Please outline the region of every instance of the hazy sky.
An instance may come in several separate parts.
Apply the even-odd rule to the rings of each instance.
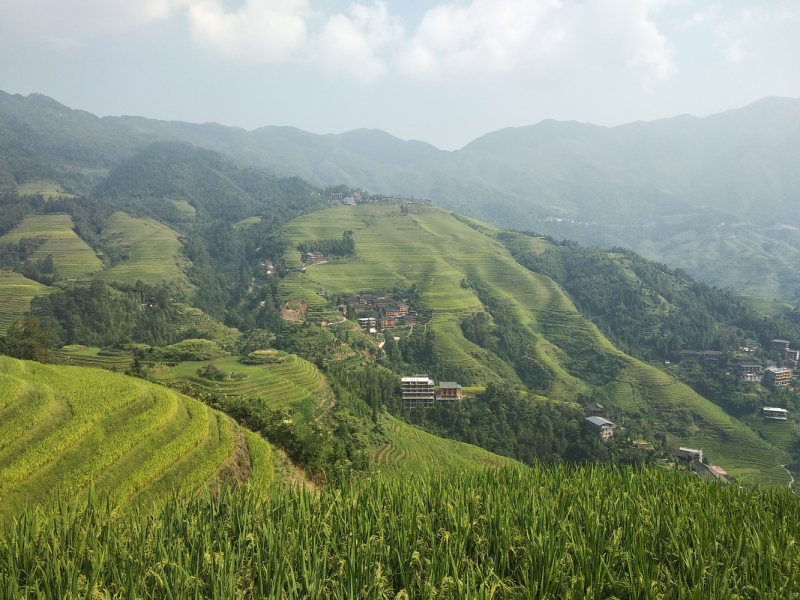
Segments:
[[[336,133],[360,127],[379,128],[405,139],[420,139],[446,149],[457,149],[481,134],[507,126],[527,125],[549,118],[609,125],[688,113],[700,116],[742,106],[767,95],[800,97],[800,0],[706,2],[687,0],[396,0],[353,2],[342,0],[0,0],[0,89],[15,94],[43,93],[69,106],[101,115],[131,114],[196,122],[212,121],[252,129],[265,125],[291,125],[317,133]]]

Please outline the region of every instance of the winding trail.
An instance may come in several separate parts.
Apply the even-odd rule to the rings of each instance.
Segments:
[[[793,485],[795,481],[794,475],[786,468],[786,465],[781,465],[782,468],[790,475],[791,479],[788,485],[789,489],[793,492],[794,492],[793,487]]]

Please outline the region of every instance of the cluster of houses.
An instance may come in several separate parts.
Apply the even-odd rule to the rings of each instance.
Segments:
[[[399,202],[407,204],[412,204],[429,205],[433,203],[430,199],[418,199],[411,197],[407,197],[396,195],[376,195],[366,198],[360,193],[364,190],[360,190],[346,196],[342,193],[331,193],[330,198],[331,205],[339,205],[352,206],[364,202]]]
[[[302,253],[301,259],[304,263],[319,264],[326,262],[323,253],[314,251]]]
[[[779,339],[770,340],[770,349],[779,352],[783,359],[783,367],[778,367],[774,361],[767,360],[763,364],[752,355],[761,346],[754,340],[747,338],[740,340],[742,355],[735,357],[735,370],[742,381],[761,382],[768,387],[788,387],[791,383],[794,372],[800,363],[800,350],[790,349],[790,341]],[[718,351],[709,351],[683,350],[681,353],[684,360],[696,360],[708,364],[718,363],[722,357],[722,353]]]
[[[401,390],[402,398],[406,406],[413,408],[431,408],[435,402],[453,402],[462,400],[462,386],[455,382],[441,382],[437,391],[434,380],[423,374],[401,378]]]
[[[341,193],[332,193],[330,199],[330,203],[333,205],[345,205],[354,206],[362,200],[362,196],[360,192],[356,192],[351,195],[345,196]]]
[[[378,325],[382,329],[392,329],[402,324],[407,325],[412,325],[416,323],[418,315],[404,300],[398,301],[388,298],[383,293],[375,291],[362,291],[352,297],[344,298],[338,308],[346,318],[350,309],[353,313],[363,330],[371,334],[376,334]]]

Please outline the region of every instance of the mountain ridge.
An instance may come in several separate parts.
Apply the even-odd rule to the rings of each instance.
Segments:
[[[704,268],[696,266],[696,255],[716,256],[720,250],[707,244],[721,235],[720,223],[745,223],[748,238],[759,238],[759,246],[771,245],[776,224],[800,227],[800,174],[794,166],[800,162],[800,99],[768,97],[742,107],[700,118],[687,115],[607,127],[572,121],[543,120],[537,124],[489,132],[456,151],[441,150],[426,142],[401,139],[377,129],[358,129],[339,134],[318,135],[287,126],[266,126],[251,131],[211,123],[199,124],[132,117],[96,117],[84,111],[74,111],[42,95],[23,96],[0,93],[0,187],[12,188],[30,180],[54,181],[72,193],[90,193],[109,170],[154,142],[177,141],[220,152],[237,162],[282,176],[298,176],[319,187],[342,184],[376,193],[396,194],[433,199],[438,205],[501,227],[538,231],[584,243],[630,247],[708,281]],[[787,258],[776,250],[764,258],[760,252],[738,246],[747,283],[736,272],[722,273],[721,282],[746,292],[789,300],[800,299],[800,261],[800,243],[789,239],[789,267],[775,268]],[[695,230],[700,243],[685,244],[686,234]],[[780,280],[777,286],[770,283],[768,274]],[[675,231],[667,240],[664,231]]]

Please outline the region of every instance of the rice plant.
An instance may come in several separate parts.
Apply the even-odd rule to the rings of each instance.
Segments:
[[[786,489],[759,490],[707,484],[672,471],[559,466],[442,473],[404,479],[375,477],[312,493],[275,487],[266,497],[252,489],[201,494],[187,502],[176,496],[159,507],[138,506],[115,518],[110,505],[91,497],[87,504],[63,503],[53,515],[30,509],[20,515],[0,543],[0,598],[365,598],[633,598],[791,598],[800,593],[799,500]]]

